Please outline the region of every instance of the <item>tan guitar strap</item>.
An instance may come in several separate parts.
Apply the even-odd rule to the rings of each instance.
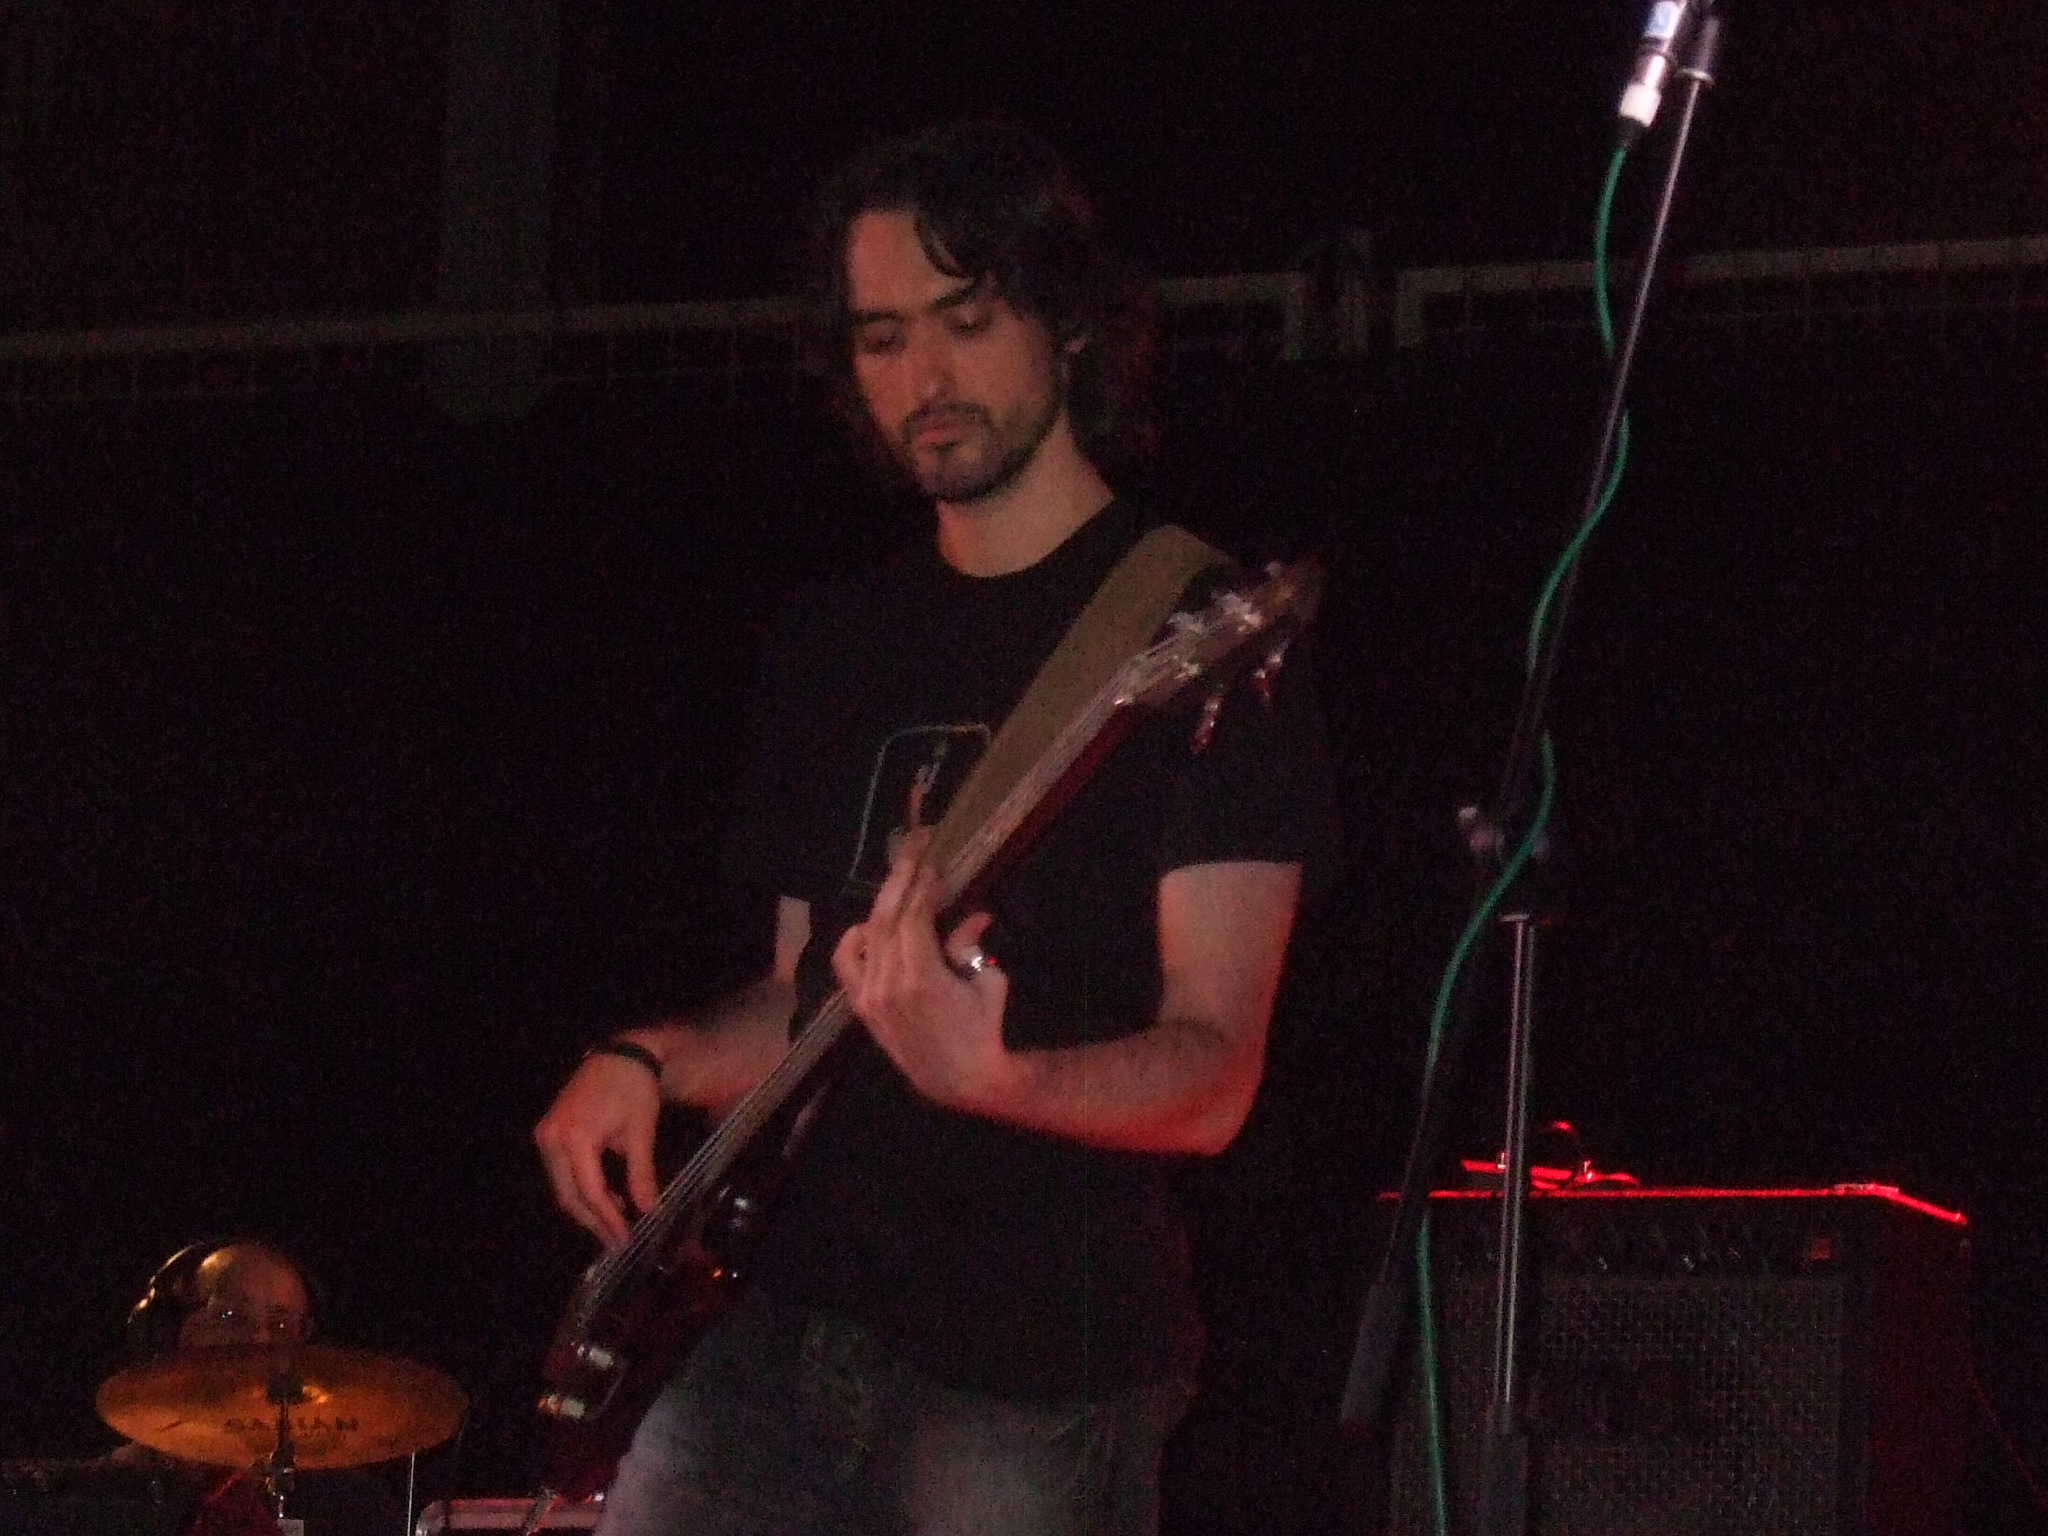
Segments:
[[[1110,681],[1118,669],[1145,648],[1172,612],[1188,583],[1198,574],[1228,562],[1227,557],[1186,530],[1171,524],[1154,528],[1137,541],[1110,572],[1038,672],[952,800],[934,832],[931,858],[942,870],[1041,759],[1067,722]]]

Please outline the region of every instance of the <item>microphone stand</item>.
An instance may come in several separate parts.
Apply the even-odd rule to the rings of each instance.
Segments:
[[[1476,1529],[1490,1536],[1521,1536],[1528,1524],[1529,1455],[1517,1362],[1524,1305],[1522,1251],[1528,1177],[1526,1134],[1532,1059],[1536,914],[1522,910],[1502,919],[1514,932],[1515,944],[1499,1262],[1496,1279],[1493,1379],[1482,1447]],[[1421,1109],[1405,1164],[1392,1229],[1362,1309],[1339,1419],[1347,1430],[1366,1431],[1383,1420],[1396,1357],[1415,1303],[1416,1246],[1427,1212],[1427,1192],[1443,1159],[1452,1087],[1476,1026],[1469,971],[1454,985],[1446,1030],[1426,1070]],[[1506,830],[1525,814],[1579,565],[1575,554],[1555,596],[1553,621],[1529,667],[1493,812],[1470,809],[1461,817],[1476,862],[1481,892],[1473,922],[1483,914],[1509,841]],[[1711,81],[1720,38],[1720,16],[1710,7],[1694,33],[1678,75],[1685,87],[1678,132],[1659,201],[1648,251],[1639,271],[1625,337],[1615,361],[1601,437],[1579,526],[1582,541],[1600,512],[1640,335],[1699,96]]]

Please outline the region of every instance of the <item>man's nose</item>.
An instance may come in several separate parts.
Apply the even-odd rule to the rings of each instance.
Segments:
[[[951,355],[944,335],[939,326],[927,324],[911,327],[907,343],[907,374],[917,404],[922,405],[948,397],[952,387]]]

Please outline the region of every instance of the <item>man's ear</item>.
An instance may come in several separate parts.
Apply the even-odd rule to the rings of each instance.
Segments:
[[[1082,354],[1087,351],[1092,342],[1092,334],[1085,329],[1079,329],[1061,341],[1057,355],[1058,364],[1063,383],[1071,385],[1074,366]]]

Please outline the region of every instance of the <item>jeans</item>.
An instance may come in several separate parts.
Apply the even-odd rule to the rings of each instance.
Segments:
[[[851,1323],[782,1305],[753,1292],[701,1340],[683,1369],[644,1418],[607,1496],[599,1536],[1157,1536],[1159,1463],[1164,1441],[1187,1407],[1191,1388],[1181,1381],[1140,1388],[1103,1402],[1046,1407],[1018,1404],[942,1386],[912,1368]]]

